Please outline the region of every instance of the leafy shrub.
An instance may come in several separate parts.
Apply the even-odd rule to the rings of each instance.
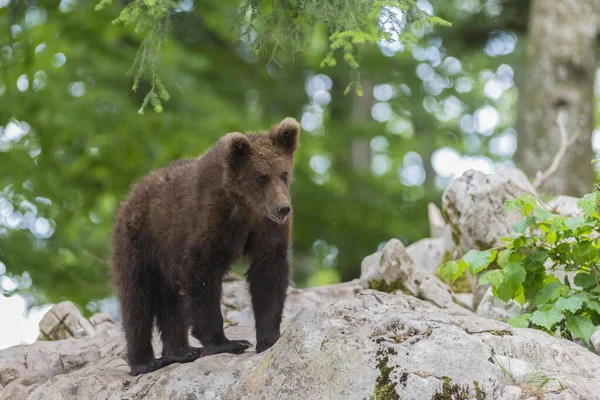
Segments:
[[[577,204],[585,216],[576,218],[559,216],[533,196],[528,194],[506,202],[504,207],[507,212],[520,210],[523,219],[514,226],[516,237],[502,239],[507,245],[483,251],[470,250],[459,261],[449,261],[440,267],[440,274],[449,281],[454,281],[468,270],[472,276],[479,274],[479,285],[490,284],[495,297],[505,301],[514,300],[528,308],[529,313],[512,318],[507,322],[515,327],[532,327],[570,339],[581,338],[588,344],[596,326],[600,324],[600,191],[585,195]]]

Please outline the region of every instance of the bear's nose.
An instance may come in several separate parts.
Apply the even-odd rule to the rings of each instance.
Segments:
[[[284,206],[280,206],[277,208],[277,212],[282,216],[284,216],[288,215],[291,210],[291,207],[288,205],[282,205]]]

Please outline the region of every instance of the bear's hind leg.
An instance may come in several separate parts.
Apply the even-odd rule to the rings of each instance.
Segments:
[[[150,372],[160,368],[165,365],[162,359],[155,359],[151,341],[155,310],[152,303],[150,289],[137,281],[138,284],[124,285],[120,288],[121,311],[127,346],[127,359],[133,376]]]
[[[157,321],[159,330],[161,331],[161,338],[163,346],[162,356],[167,364],[192,362],[201,356],[202,348],[190,347],[188,339],[188,328],[182,310],[182,302],[179,295],[169,288],[165,288],[162,293],[158,310]]]

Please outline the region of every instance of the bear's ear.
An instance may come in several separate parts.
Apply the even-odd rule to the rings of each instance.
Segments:
[[[228,165],[235,168],[240,166],[244,164],[249,158],[251,154],[251,148],[250,143],[247,137],[240,133],[231,133],[226,136],[228,149],[227,152],[227,159]]]
[[[296,150],[298,146],[298,139],[300,132],[300,125],[297,120],[291,117],[287,117],[278,124],[272,127],[269,134],[275,144],[284,148],[287,150],[292,152]]]

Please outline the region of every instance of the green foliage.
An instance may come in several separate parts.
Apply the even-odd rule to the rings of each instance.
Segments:
[[[461,260],[459,261],[450,261],[444,264],[444,268],[441,269],[440,272],[441,277],[446,281],[454,282],[455,280],[465,272],[468,265],[465,261]]]
[[[529,321],[531,317],[531,313],[524,313],[526,314],[519,315],[511,318],[507,321],[509,325],[510,325],[517,328],[525,328],[529,327]]]
[[[501,285],[504,280],[504,274],[499,270],[490,270],[481,275],[480,280],[480,285],[489,284],[494,288],[498,288]]]
[[[447,262],[441,268],[441,274],[455,279],[465,272],[466,268],[456,268],[463,263],[470,267],[471,274],[485,271],[479,278],[479,285],[491,284],[494,295],[504,301],[515,300],[523,305],[528,303],[532,313],[512,318],[507,322],[516,327],[533,327],[570,338],[581,338],[588,344],[595,327],[600,324],[600,243],[596,237],[600,232],[599,191],[586,195],[577,202],[585,217],[577,218],[559,216],[546,209],[530,194],[505,202],[506,211],[521,211],[523,219],[514,226],[518,236],[506,240],[506,246],[498,253],[494,250],[479,251],[471,250],[461,260]]]
[[[466,264],[470,266],[470,270],[471,274],[475,274],[488,267],[491,262],[494,258],[497,252],[488,251],[484,251],[478,252],[471,249],[464,257],[463,259]]]
[[[117,18],[113,20],[113,24],[120,23],[127,25],[135,25],[137,33],[147,32],[146,36],[141,45],[136,55],[132,66],[128,73],[134,75],[133,92],[137,91],[142,76],[148,75],[151,83],[151,88],[144,98],[142,105],[138,112],[143,114],[146,105],[151,104],[156,113],[160,113],[163,109],[162,102],[169,100],[170,96],[156,70],[156,62],[162,45],[166,38],[169,28],[171,14],[176,8],[178,3],[171,0],[133,0],[122,10]],[[96,7],[97,12],[113,4],[113,0],[101,0]]]
[[[314,33],[323,29],[329,37],[329,51],[321,62],[321,67],[333,67],[337,64],[335,53],[340,51],[347,66],[351,69],[353,78],[344,93],[348,93],[354,86],[358,95],[362,97],[363,91],[360,83],[359,64],[362,47],[382,42],[393,43],[399,42],[409,46],[419,39],[413,32],[421,30],[427,25],[450,26],[448,22],[438,17],[429,15],[417,7],[416,0],[350,0],[343,2],[332,0],[245,0],[239,9],[237,21],[233,28],[238,33],[237,38],[246,42],[256,53],[264,56],[270,54],[269,62],[281,66],[275,57],[278,50],[290,45],[292,53],[307,51],[313,43]],[[149,102],[157,113],[162,111],[162,102],[170,97],[156,71],[156,60],[169,28],[170,14],[177,8],[178,2],[171,0],[132,0],[113,22],[136,26],[136,32],[148,32],[137,54],[132,68],[135,72],[133,90],[137,90],[140,78],[146,74],[151,77],[152,87],[144,99],[140,113]],[[95,8],[101,10],[112,4],[114,0],[101,0]]]

